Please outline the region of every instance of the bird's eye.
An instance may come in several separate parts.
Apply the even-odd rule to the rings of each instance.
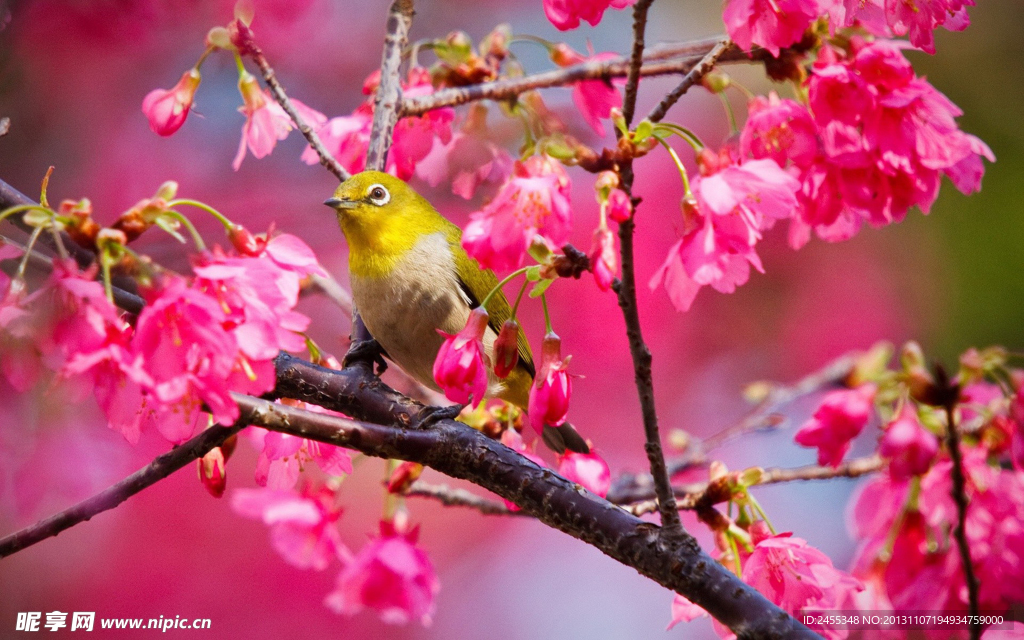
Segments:
[[[390,193],[383,185],[375,184],[370,187],[368,191],[368,199],[374,204],[378,206],[382,206],[388,203],[390,199]]]

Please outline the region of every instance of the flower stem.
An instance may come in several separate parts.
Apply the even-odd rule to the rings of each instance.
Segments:
[[[659,139],[660,144],[662,144],[671,156],[680,174],[684,188],[685,195],[689,198],[693,196],[688,178],[687,172],[678,155],[672,147],[666,142]]]
[[[188,231],[193,240],[194,243],[199,251],[205,251],[206,249],[205,243],[196,229],[189,219],[180,212],[173,210],[168,210],[166,214],[182,223]]]
[[[188,199],[174,199],[166,205],[170,208],[180,205],[183,205],[195,207],[207,212],[214,216],[228,231],[235,224],[224,215],[215,209],[199,201]]]
[[[36,227],[33,231],[28,241],[26,249],[21,259],[14,279],[17,280],[23,280],[25,272],[27,268],[28,261],[30,257],[35,244],[44,228],[42,227]]]
[[[517,316],[517,312],[521,301],[526,290],[528,285],[528,281],[524,280],[523,284],[516,298],[511,314],[511,319],[516,320]]]
[[[541,294],[541,299],[544,312],[545,321],[546,333],[552,333],[553,329],[548,306],[546,298],[546,294]]]
[[[486,308],[486,306],[492,297],[503,288],[503,286],[516,277],[526,272],[531,267],[523,267],[516,270],[503,279],[486,295],[480,305]]]

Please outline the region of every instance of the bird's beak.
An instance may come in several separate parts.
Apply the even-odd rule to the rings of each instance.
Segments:
[[[356,202],[351,200],[332,197],[324,201],[325,205],[335,209],[351,209],[357,206]]]

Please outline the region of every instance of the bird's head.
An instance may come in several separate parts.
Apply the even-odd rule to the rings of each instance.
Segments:
[[[430,204],[403,181],[386,173],[375,171],[365,171],[352,176],[338,187],[331,198],[327,199],[324,204],[336,210],[341,228],[354,250],[368,249],[376,251],[411,246],[420,234],[436,231],[443,220]]]
[[[340,220],[350,219],[350,223],[371,224],[400,214],[403,210],[412,205],[414,199],[418,199],[418,195],[403,181],[386,173],[374,171],[365,171],[352,176],[338,187],[331,198],[327,199],[324,204],[333,208],[337,211]]]

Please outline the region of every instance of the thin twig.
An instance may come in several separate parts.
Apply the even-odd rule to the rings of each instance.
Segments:
[[[114,508],[132,496],[195,460],[200,458],[243,427],[237,426],[228,428],[215,426],[168,452],[157,457],[151,463],[101,492],[53,516],[0,539],[0,559],[55,535],[75,525],[88,520],[100,513]]]
[[[952,461],[951,470],[952,488],[951,495],[957,507],[957,524],[953,531],[957,544],[965,577],[968,594],[969,610],[972,620],[970,626],[970,636],[972,640],[981,639],[982,626],[978,620],[979,606],[978,582],[971,558],[969,545],[966,534],[966,523],[968,504],[966,493],[966,481],[963,469],[963,458],[960,446],[960,436],[955,420],[956,399],[945,405],[947,421],[946,443]]]
[[[507,100],[531,90],[565,86],[583,80],[620,78],[628,76],[631,59],[618,58],[610,60],[590,61],[558,69],[516,78],[510,78],[463,87],[446,88],[425,96],[405,98],[401,112],[402,117],[422,114],[435,109],[454,106],[481,100]],[[721,36],[660,50],[656,55],[643,55],[644,62],[637,73],[642,77],[687,73],[721,40]],[[758,48],[748,56],[737,47],[731,47],[719,58],[719,62],[748,62],[763,58],[763,52]]]
[[[318,135],[300,115],[289,99],[262,51],[255,41],[252,30],[240,20],[236,20],[239,35],[237,43],[241,53],[250,57],[258,67],[275,100],[290,117],[300,132],[306,139],[319,158],[322,165],[338,178],[339,182],[343,182],[350,177],[349,172],[327,151]]]
[[[783,408],[804,397],[842,384],[852,371],[861,353],[847,353],[831,361],[821,368],[805,376],[792,385],[774,385],[757,407],[738,422],[706,438],[702,441],[693,443],[685,454],[668,462],[669,476],[674,476],[684,470],[704,461],[707,453],[744,434],[785,425],[785,418],[780,412]]]
[[[503,503],[478,496],[467,490],[450,487],[444,484],[432,484],[421,481],[417,481],[402,495],[406,496],[430,498],[439,502],[445,506],[456,506],[474,509],[485,515],[529,515],[520,510],[513,511]]]
[[[652,355],[643,338],[640,323],[636,290],[633,240],[634,223],[632,217],[619,225],[620,252],[623,277],[613,284],[623,313],[634,369],[634,375],[642,413],[645,436],[645,451],[648,458],[662,524],[662,534],[671,539],[685,539],[690,537],[683,529],[670,482],[660,438],[651,370]],[[624,97],[623,112],[627,126],[631,123],[635,107],[641,67],[648,10],[653,0],[639,0],[634,7],[633,46]],[[626,160],[620,168],[621,188],[632,198],[633,171],[631,162]],[[640,200],[633,198],[634,212]]]
[[[647,117],[650,122],[659,122],[667,113],[670,108],[695,84],[714,68],[720,57],[731,47],[731,42],[727,37],[720,41],[703,57],[699,63],[690,69],[679,84],[654,107]]]
[[[793,468],[769,468],[763,469],[760,482],[756,486],[775,484],[797,481],[824,480],[838,478],[855,478],[878,471],[883,467],[884,461],[876,454],[843,462],[839,467],[812,465]],[[704,502],[709,484],[705,482],[673,487],[680,510],[695,510]],[[634,500],[622,506],[635,515],[650,513],[657,509],[657,501],[653,499]]]
[[[402,103],[402,92],[400,70],[402,59],[402,52],[406,45],[414,13],[413,0],[394,0],[388,14],[387,27],[381,65],[380,83],[377,89],[374,106],[374,115],[366,162],[367,169],[372,170],[383,171],[386,164],[387,153],[392,140],[393,129],[397,122]]]

